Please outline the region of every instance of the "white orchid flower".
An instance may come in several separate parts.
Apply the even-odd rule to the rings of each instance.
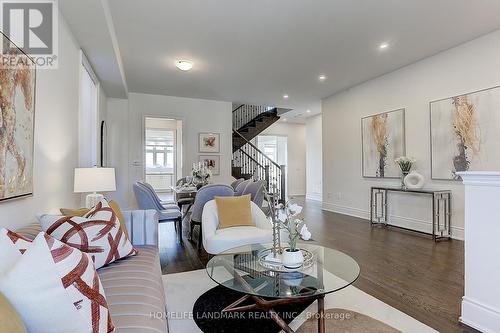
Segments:
[[[308,229],[306,225],[304,224],[301,229],[300,232],[301,238],[306,241],[310,240],[311,236],[312,236]]]
[[[302,209],[302,207],[296,204],[293,204],[288,207],[291,212],[292,212],[293,216],[299,215],[301,213]]]
[[[283,223],[285,223],[286,222],[288,218],[285,212],[281,211],[279,211],[278,214],[278,220]]]

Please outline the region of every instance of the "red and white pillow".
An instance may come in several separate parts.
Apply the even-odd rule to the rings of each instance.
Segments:
[[[111,208],[104,198],[88,213],[83,217],[51,215],[43,215],[38,217],[43,230],[53,237],[92,256],[94,262],[97,269],[122,258],[137,254],[137,253],[121,228],[120,223],[115,212]]]
[[[103,289],[90,256],[57,240],[42,232],[32,242],[8,230],[2,229],[0,235],[0,290],[9,300],[23,319],[29,332],[90,332],[94,333],[113,332],[114,329]]]

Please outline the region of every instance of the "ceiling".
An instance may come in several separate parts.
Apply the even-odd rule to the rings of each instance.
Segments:
[[[500,28],[500,0],[307,0],[213,0],[96,0],[109,6],[108,26],[111,22],[118,48],[114,53],[122,64],[127,91],[277,106],[294,109],[291,114],[307,116],[320,112],[320,99]],[[188,59],[194,62],[194,68],[188,72],[179,71],[173,64],[180,59]],[[81,6],[78,0],[62,0],[61,7]],[[69,10],[62,10],[68,21],[72,23],[74,14],[68,14]],[[328,76],[324,83],[318,80],[319,73]],[[378,49],[381,42],[390,44],[385,50]],[[84,28],[89,28],[88,20],[81,19]],[[289,99],[283,99],[283,94],[289,94]]]

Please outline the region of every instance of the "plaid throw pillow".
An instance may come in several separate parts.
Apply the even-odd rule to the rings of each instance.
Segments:
[[[42,228],[48,234],[72,247],[76,248],[83,252],[90,254],[94,262],[97,269],[115,261],[137,253],[121,228],[120,223],[116,214],[105,199],[103,199],[83,217],[50,215],[43,215],[39,217]]]

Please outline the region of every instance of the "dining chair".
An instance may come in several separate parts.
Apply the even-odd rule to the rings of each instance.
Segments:
[[[245,181],[244,180],[243,178],[239,178],[241,179],[238,179],[234,181],[231,184],[231,188],[232,186],[235,191],[237,187],[241,182]]]
[[[133,184],[133,189],[139,209],[144,210],[156,210],[159,215],[159,223],[168,222],[173,222],[177,229],[180,243],[182,240],[182,215],[179,209],[175,205],[173,210],[172,208],[167,209],[161,205],[155,200],[153,196],[147,188],[137,182],[138,183]]]
[[[250,194],[252,202],[254,202],[258,207],[262,208],[262,203],[263,205],[265,187],[266,181],[264,180],[258,180],[260,181],[253,182],[248,184],[245,188],[242,194],[243,195]]]
[[[161,200],[154,189],[149,183],[142,181],[137,181],[138,185],[143,187],[150,193],[157,204],[165,209],[176,209],[177,207],[176,203],[170,202],[166,202]]]
[[[235,190],[234,191],[234,195],[237,196],[241,196],[243,193],[247,185],[254,181],[251,180],[253,179],[249,179],[241,182],[237,186]]]
[[[184,206],[187,206],[186,213],[187,213],[193,204],[194,202],[194,197],[189,193],[175,193],[175,200],[182,213]],[[179,178],[181,179],[177,180],[176,185],[178,187],[188,184],[192,181],[192,177],[188,176],[187,177]]]
[[[198,191],[194,202],[191,216],[190,221],[190,239],[192,240],[194,228],[195,226],[199,226],[198,244],[198,249],[201,249],[202,241],[202,228],[201,224],[202,220],[202,215],[205,204],[209,201],[214,199],[217,196],[234,196],[234,191],[232,187],[228,185],[220,184],[213,184],[204,186]]]

